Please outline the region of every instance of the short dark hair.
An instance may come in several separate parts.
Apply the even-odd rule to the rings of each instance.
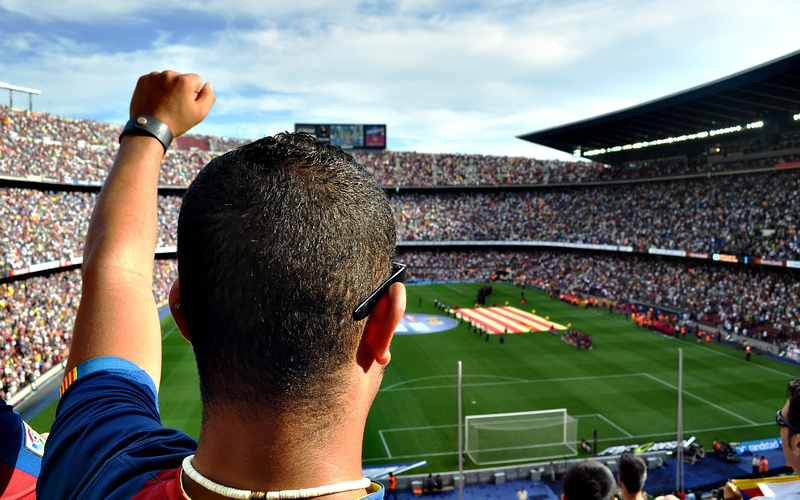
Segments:
[[[786,419],[795,429],[800,429],[800,378],[794,378],[788,383],[787,390],[787,395],[789,400],[789,404],[787,412]],[[794,434],[792,430],[788,428],[790,435]]]
[[[626,489],[630,493],[637,493],[643,490],[647,475],[647,467],[645,462],[642,458],[630,453],[624,453],[619,457],[617,469],[620,482]]]
[[[372,175],[347,154],[306,134],[286,133],[264,138],[215,158],[200,171],[183,198],[178,225],[178,253],[181,302],[197,361],[204,417],[219,402],[232,403],[228,409],[286,413],[310,407],[321,425],[344,392],[340,370],[355,358],[364,323],[352,320],[354,308],[390,274],[396,241],[394,218],[386,195]]]
[[[614,478],[610,470],[603,464],[597,461],[591,460],[585,460],[574,464],[568,470],[563,479],[564,494],[568,500],[611,500],[615,495],[615,483]]]

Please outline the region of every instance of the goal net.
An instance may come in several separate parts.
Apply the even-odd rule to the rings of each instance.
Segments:
[[[568,415],[566,409],[547,410],[511,413],[466,416],[465,421],[465,454],[477,465],[489,465],[534,460],[542,460],[577,455],[577,419]]]

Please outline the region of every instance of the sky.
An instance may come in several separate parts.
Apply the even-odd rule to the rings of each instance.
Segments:
[[[569,155],[516,138],[521,135],[608,113],[712,81],[799,50],[800,1],[682,0],[507,0],[362,0],[279,0],[138,0],[130,3],[111,0],[0,0],[0,81],[43,91],[32,99],[34,110],[121,124],[127,120],[130,95],[140,74],[168,69],[196,73],[213,84],[218,99],[208,118],[193,132],[250,139],[294,129],[294,123],[386,123],[389,150],[434,153],[464,153],[568,159]],[[14,107],[28,107],[28,96],[14,92]],[[0,104],[8,104],[8,92],[0,89]]]

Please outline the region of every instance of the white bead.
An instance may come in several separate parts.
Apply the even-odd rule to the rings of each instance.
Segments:
[[[183,470],[188,477],[206,489],[225,497],[240,500],[264,499],[271,500],[298,500],[367,488],[372,483],[368,478],[319,487],[271,492],[255,492],[248,490],[242,490],[217,484],[201,475],[192,465],[193,455],[188,455],[183,462]]]

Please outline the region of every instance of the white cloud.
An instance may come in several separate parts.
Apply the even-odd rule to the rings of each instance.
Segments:
[[[155,9],[165,4],[154,0],[141,0],[137,2],[114,2],[103,0],[45,0],[34,2],[23,0],[0,0],[0,8],[35,19],[45,21],[69,21],[90,24],[101,19],[106,19],[110,16],[131,16],[137,12],[159,12]]]
[[[0,37],[0,74],[14,75],[14,83],[43,89],[36,106],[75,116],[94,116],[122,122],[127,114],[127,100],[139,74],[168,68],[196,72],[214,83],[220,99],[202,131],[224,135],[240,134],[252,137],[292,126],[294,122],[387,122],[390,143],[421,151],[450,151],[506,154],[542,151],[514,136],[612,111],[704,83],[795,50],[794,21],[800,18],[800,2],[774,0],[767,9],[744,1],[663,0],[503,1],[480,6],[470,2],[403,0],[396,2],[268,2],[249,0],[168,3],[148,1],[123,3],[94,0],[39,1],[0,0],[0,7],[38,23],[53,23],[53,27],[75,26],[74,30],[54,29],[52,35],[35,28]],[[93,35],[94,27],[131,22],[156,33],[123,47]],[[208,33],[199,35],[194,25],[201,25]],[[171,22],[158,21],[165,14]]]

